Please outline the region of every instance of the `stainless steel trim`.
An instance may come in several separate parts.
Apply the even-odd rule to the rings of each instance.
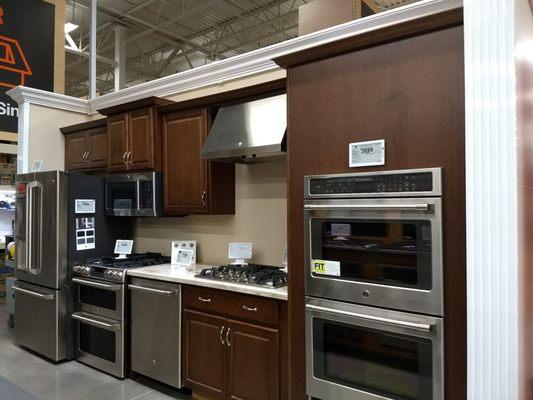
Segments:
[[[211,298],[206,299],[199,296],[198,295],[198,300],[202,302],[210,303],[212,301]]]
[[[34,297],[36,297],[40,298],[44,300],[54,300],[54,296],[52,295],[44,295],[40,293],[21,288],[17,286],[12,286],[13,290],[30,295]]]
[[[129,289],[135,290],[157,294],[165,296],[172,296],[178,293],[177,291],[169,291],[151,288],[136,285],[130,284],[128,286]]]
[[[72,318],[79,321],[87,324],[93,326],[104,329],[109,331],[116,332],[121,329],[120,328],[121,323],[112,324],[100,321],[96,319],[90,318],[81,314],[82,313],[73,313]]]
[[[225,327],[223,326],[221,326],[219,334],[219,338],[222,345],[225,345],[224,338],[223,339],[223,334]]]
[[[140,182],[138,179],[136,182],[136,201],[137,207],[135,208],[139,211],[141,208],[140,192],[141,188],[140,186]]]
[[[306,309],[317,311],[327,312],[327,313],[344,315],[352,317],[359,318],[382,323],[391,325],[395,325],[411,329],[419,330],[425,332],[430,332],[433,326],[434,325],[408,322],[386,318],[371,316],[370,315],[351,312],[340,310],[336,310],[324,307],[308,304],[307,303]]]
[[[311,210],[359,210],[382,211],[403,211],[401,210],[409,211],[413,210],[420,211],[430,211],[431,205],[426,203],[424,204],[389,204],[385,205],[367,204],[346,204],[332,205],[312,204],[308,204],[304,205],[304,209]]]
[[[306,199],[353,198],[363,198],[404,197],[442,196],[442,168],[438,168],[407,169],[401,170],[368,172],[356,173],[335,174],[317,175],[304,176],[304,198]],[[341,178],[354,176],[359,177],[378,175],[391,175],[405,173],[422,173],[424,172],[431,172],[433,176],[433,188],[431,191],[409,192],[366,193],[332,194],[311,194],[309,184],[312,179]]]
[[[244,306],[243,304],[242,309],[246,311],[257,312],[258,310],[258,308],[256,307],[247,307],[245,304]]]
[[[226,342],[228,347],[231,347],[231,343],[229,337],[231,330],[232,329],[228,327],[227,329],[226,336]]]
[[[91,287],[104,289],[114,291],[118,291],[121,289],[121,285],[100,283],[92,280],[88,280],[80,278],[74,277],[76,278],[72,278],[72,281],[79,284]]]

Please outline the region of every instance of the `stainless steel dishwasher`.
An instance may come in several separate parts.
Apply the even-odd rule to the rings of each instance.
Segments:
[[[139,278],[132,278],[129,288],[131,295],[131,359],[132,371],[136,372],[177,388],[181,388],[181,285],[172,283]]]

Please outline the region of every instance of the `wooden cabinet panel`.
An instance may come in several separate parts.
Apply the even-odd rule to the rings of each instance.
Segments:
[[[141,170],[154,169],[154,127],[153,108],[145,108],[128,113],[128,147],[130,152],[128,158],[129,170]]]
[[[88,149],[88,138],[85,132],[67,135],[65,141],[66,156],[65,163],[65,168],[67,171],[72,170],[82,170],[86,168],[85,156]]]
[[[226,347],[223,334],[225,329],[226,319],[186,309],[184,313],[183,322],[184,333],[183,348],[184,355],[183,360],[183,379],[185,385],[214,400],[225,400],[226,396]]]
[[[173,214],[186,213],[200,213],[208,211],[207,172],[207,162],[201,159],[201,152],[207,133],[207,118],[205,109],[166,114],[163,120],[163,147],[164,155],[163,164],[164,186],[164,204],[165,212]],[[229,191],[235,188],[228,188]]]
[[[87,136],[88,146],[87,167],[98,169],[98,168],[105,169],[107,165],[108,155],[108,140],[107,131],[104,129],[94,129],[96,130],[89,131]]]
[[[227,345],[228,351],[228,359],[227,398],[233,400],[279,400],[279,331],[233,320],[227,320],[227,328],[229,332]]]
[[[108,171],[123,171],[127,169],[126,157],[128,150],[128,140],[127,142],[128,131],[126,114],[119,114],[108,117]]]

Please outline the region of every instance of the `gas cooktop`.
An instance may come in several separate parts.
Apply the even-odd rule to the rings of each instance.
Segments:
[[[170,257],[163,256],[159,253],[142,253],[128,256],[125,258],[118,258],[111,256],[106,256],[89,259],[84,262],[79,262],[74,265],[73,270],[75,275],[113,281],[124,282],[127,270],[155,265],[170,263]]]
[[[274,266],[258,265],[253,264],[237,265],[233,264],[203,269],[196,277],[206,279],[225,281],[236,283],[259,286],[269,288],[279,288],[287,285],[288,281],[287,273]]]

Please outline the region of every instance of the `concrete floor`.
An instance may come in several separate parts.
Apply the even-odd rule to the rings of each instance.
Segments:
[[[190,399],[190,397],[145,378],[120,380],[114,378],[101,372],[74,361],[58,364],[53,364],[18,347],[13,344],[13,330],[7,327],[3,304],[0,308],[0,375],[41,400],[159,400]]]

